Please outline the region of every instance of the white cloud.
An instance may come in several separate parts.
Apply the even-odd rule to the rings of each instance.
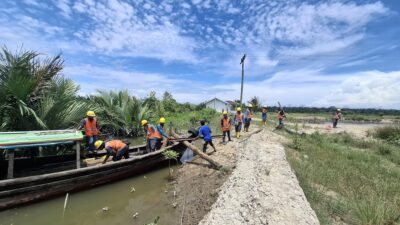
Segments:
[[[257,81],[246,81],[244,87],[244,101],[248,101],[252,96],[259,96],[263,104],[275,105],[279,100],[282,104],[296,106],[304,105],[309,106],[323,106],[328,107],[334,105],[348,107],[374,108],[375,107],[400,109],[400,87],[400,71],[389,72],[373,71],[345,74],[325,74],[321,71],[313,70],[300,70],[296,71],[284,71],[276,73],[269,78]],[[228,99],[239,99],[240,91],[240,80],[238,77],[237,82],[215,85],[208,88],[218,97]]]
[[[87,43],[94,47],[96,52],[102,52],[106,54],[114,54],[122,56],[143,57],[156,58],[165,62],[178,61],[194,63],[199,62],[194,52],[198,45],[193,38],[181,35],[181,29],[177,26],[172,24],[170,20],[165,20],[164,16],[162,21],[159,14],[146,14],[142,17],[136,14],[137,11],[130,5],[124,2],[114,1],[110,1],[107,6],[99,3],[94,7],[89,8],[85,13],[89,15],[93,28],[83,32],[82,36]],[[149,6],[144,9],[151,9],[150,3]]]
[[[71,4],[70,0],[56,0],[55,3],[56,7],[61,10],[60,14],[67,18],[71,18],[71,15],[72,11],[70,6]]]
[[[380,2],[365,4],[357,4],[350,2],[333,1],[326,3],[319,3],[313,4],[305,3],[281,4],[273,9],[262,12],[258,12],[259,19],[257,21],[256,31],[266,36],[264,37],[288,43],[295,46],[282,48],[291,54],[306,55],[311,55],[321,53],[332,52],[350,46],[363,38],[364,26],[373,20],[378,16],[388,14],[389,10]]]
[[[400,109],[400,71],[387,72],[373,71],[363,72],[348,76],[341,83],[337,84],[335,88],[330,91],[330,93],[321,99],[315,102],[317,104],[321,104],[326,105],[332,102],[348,107],[360,107],[367,108],[371,107],[394,108]]]
[[[109,67],[99,67],[86,64],[87,65],[71,66],[67,66],[64,70],[64,74],[68,77],[73,79],[81,86],[81,90],[80,94],[85,95],[95,93],[97,89],[111,90],[115,90],[115,91],[127,89],[133,94],[142,98],[152,91],[155,91],[160,93],[167,91],[183,96],[185,94],[193,94],[193,92],[200,91],[200,88],[206,86],[202,83],[189,80],[172,78],[166,74],[141,72],[132,70],[116,69]]]

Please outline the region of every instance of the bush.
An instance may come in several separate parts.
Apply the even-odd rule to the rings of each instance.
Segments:
[[[383,143],[379,145],[378,146],[377,151],[378,149],[378,154],[383,155],[387,155],[391,154],[392,150],[391,146]]]
[[[400,126],[398,125],[394,125],[396,126],[388,126],[376,128],[373,134],[372,135],[376,138],[385,140],[390,142],[393,143],[399,144],[400,142]]]

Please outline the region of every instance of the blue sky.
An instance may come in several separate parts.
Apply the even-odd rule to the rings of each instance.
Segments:
[[[253,96],[259,96],[263,104],[274,106],[278,100],[285,105],[300,106],[318,106],[400,108],[400,1],[344,0],[319,1],[315,0],[267,0],[232,1],[194,0],[181,1],[159,0],[155,1],[127,0],[41,0],[2,0],[0,7],[0,43],[11,49],[25,48],[51,55],[62,53],[65,59],[65,76],[76,81],[81,87],[80,94],[84,95],[94,93],[99,89],[111,90],[128,89],[133,96],[144,97],[151,91],[156,91],[160,96],[165,91],[170,91],[178,101],[198,103],[214,97],[229,100],[238,99],[240,94],[241,67],[239,63],[242,55],[246,52],[244,100],[248,100]]]

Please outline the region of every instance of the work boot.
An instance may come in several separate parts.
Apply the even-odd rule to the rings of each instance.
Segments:
[[[240,138],[240,132],[238,132],[238,138]]]

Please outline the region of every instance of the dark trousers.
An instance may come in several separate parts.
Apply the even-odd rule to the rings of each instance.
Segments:
[[[129,157],[129,147],[127,144],[126,147],[121,150],[119,150],[115,156],[114,155],[112,160],[114,161],[118,161],[122,159],[123,156],[126,159],[130,158]]]
[[[244,127],[247,131],[250,126],[251,122],[251,118],[248,118],[245,122],[245,123]]]
[[[157,150],[161,149],[163,139],[158,139],[157,137],[156,142],[155,149]]]
[[[236,132],[240,132],[242,127],[242,122],[238,122],[236,126],[235,124],[235,130]]]
[[[208,143],[209,145],[210,143],[210,147],[211,146],[215,149],[214,145],[213,145],[212,141],[205,141],[205,143],[203,145],[203,152],[206,153]]]
[[[225,142],[225,138],[227,134],[228,137],[228,140],[231,141],[230,134],[230,130],[228,131],[223,131],[223,142]]]
[[[157,143],[156,139],[152,138],[154,139],[147,139],[147,144],[146,148],[148,152],[151,152],[156,150],[156,141]]]
[[[94,143],[96,142],[98,138],[96,137],[98,136],[86,136],[86,138],[88,146],[88,150],[90,151],[94,151],[95,149]]]
[[[281,129],[285,126],[284,125],[283,119],[279,119],[279,123],[277,127],[275,128],[277,129]]]
[[[336,128],[338,123],[338,119],[333,119],[333,128]]]

